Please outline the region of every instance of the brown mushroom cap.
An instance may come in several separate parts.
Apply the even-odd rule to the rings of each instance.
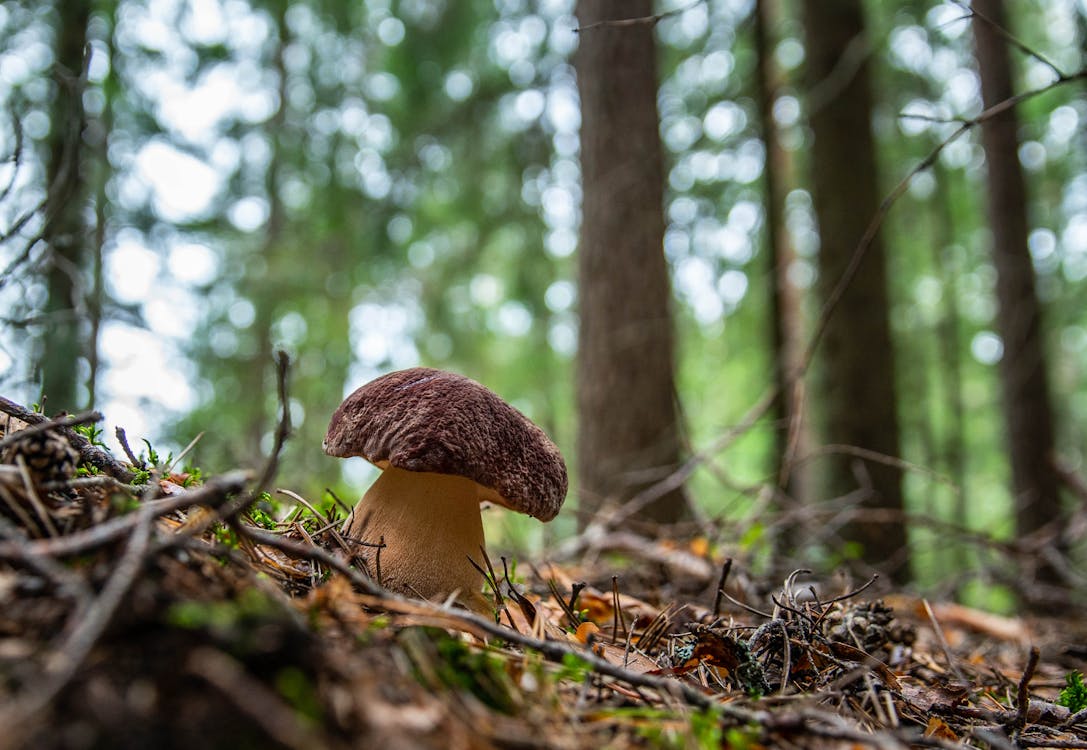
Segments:
[[[331,418],[324,444],[325,453],[338,457],[360,456],[383,468],[390,465],[407,471],[451,474],[471,479],[486,490],[480,497],[548,522],[556,516],[564,500],[568,484],[566,468],[559,450],[539,427],[491,391],[469,378],[432,368],[413,368],[386,374],[358,388],[347,397]]]

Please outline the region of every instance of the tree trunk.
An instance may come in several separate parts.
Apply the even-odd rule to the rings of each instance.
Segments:
[[[1056,537],[1061,509],[1058,478],[1051,465],[1054,443],[1054,424],[1042,335],[1042,312],[1035,290],[1035,276],[1028,244],[1027,199],[1024,178],[1018,156],[1018,120],[1015,110],[1010,108],[981,124],[981,137],[988,167],[987,194],[993,261],[997,274],[997,306],[996,324],[1004,346],[999,368],[1018,533],[1022,537],[1049,525]],[[1007,28],[1003,0],[975,0],[973,27],[984,108],[1013,96],[1012,72],[1007,43],[998,30]],[[1039,569],[1041,580],[1054,581],[1057,575],[1051,567],[1042,563]]]
[[[87,408],[94,408],[97,402],[101,369],[101,356],[100,339],[106,302],[104,271],[105,259],[104,255],[111,209],[108,190],[112,172],[109,156],[109,146],[114,124],[114,100],[121,88],[116,67],[117,57],[115,35],[118,8],[115,2],[101,9],[100,15],[106,22],[108,31],[104,39],[110,64],[106,79],[101,86],[104,102],[101,112],[89,128],[95,136],[87,145],[93,152],[93,181],[95,221],[89,263],[91,279],[87,305],[88,334],[84,353],[88,361],[87,393]]]
[[[578,413],[577,462],[582,526],[607,501],[627,502],[636,496],[632,518],[662,523],[677,522],[688,515],[689,509],[683,487],[663,488],[653,486],[674,473],[680,462],[680,429],[675,400],[673,323],[671,313],[671,288],[663,248],[663,158],[658,123],[656,57],[653,24],[609,25],[608,21],[651,16],[650,0],[580,0],[576,12],[582,29],[575,59],[581,103],[581,152],[583,191],[583,214],[579,253],[579,345],[576,364]]]
[[[768,250],[771,310],[770,318],[773,353],[774,384],[778,394],[773,413],[776,425],[773,469],[779,493],[777,508],[788,515],[780,540],[782,549],[795,547],[801,519],[797,513],[808,500],[808,478],[803,466],[795,463],[793,458],[806,452],[806,432],[802,396],[803,326],[801,293],[790,279],[789,272],[796,256],[785,227],[785,200],[790,180],[791,161],[780,140],[773,113],[779,82],[773,59],[774,39],[771,31],[778,13],[775,0],[757,0],[754,15],[754,40],[756,60],[756,85],[760,129],[767,155],[763,178],[766,246]]]
[[[90,8],[87,0],[71,0],[59,4],[54,54],[54,100],[51,110],[51,129],[48,146],[46,218],[41,237],[51,250],[45,278],[47,295],[44,312],[47,328],[36,357],[48,412],[77,411],[78,359],[84,354],[80,336],[82,297],[86,292],[82,278],[87,261],[87,230],[83,217],[82,137],[84,125],[82,98],[82,75]]]
[[[878,212],[879,188],[871,124],[872,106],[864,19],[860,0],[804,0],[808,80],[808,108],[814,143],[811,150],[813,198],[821,239],[818,289],[825,304],[832,303],[836,294],[841,293],[824,330],[821,349],[825,380],[819,388],[825,405],[826,439],[838,448],[828,467],[828,488],[835,499],[851,495],[861,512],[842,529],[846,540],[858,544],[862,562],[902,583],[910,578],[907,536],[901,513],[903,506],[900,471],[891,465],[861,457],[870,452],[895,459],[899,454],[894,355],[890,334],[885,254],[880,238],[875,236],[847,284],[839,289],[869,223]]]

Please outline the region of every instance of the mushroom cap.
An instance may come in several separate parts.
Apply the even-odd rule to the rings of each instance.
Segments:
[[[365,384],[348,396],[332,416],[323,446],[326,453],[338,457],[360,456],[384,469],[390,465],[408,471],[458,475],[472,480],[483,488],[479,497],[548,522],[556,516],[564,501],[568,484],[566,466],[558,449],[538,426],[487,388],[466,377],[436,369],[419,367],[389,373]]]

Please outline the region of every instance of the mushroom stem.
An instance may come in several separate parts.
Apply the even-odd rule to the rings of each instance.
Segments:
[[[481,593],[482,578],[468,558],[479,561],[484,535],[479,504],[479,485],[466,478],[444,474],[408,471],[388,466],[355,507],[343,531],[350,537],[374,545],[384,538],[379,560],[377,547],[360,547],[359,556],[365,559],[372,574],[376,575],[379,561],[381,585],[391,590],[432,600],[443,600],[458,591],[458,601],[473,610],[488,611],[489,605]]]

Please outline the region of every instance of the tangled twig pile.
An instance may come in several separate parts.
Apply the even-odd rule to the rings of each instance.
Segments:
[[[7,419],[0,448],[0,748],[163,747],[576,747],[866,744],[887,747],[981,744],[999,747],[1087,747],[1086,717],[1053,702],[1067,669],[996,636],[974,641],[962,630],[948,629],[963,640],[951,647],[932,608],[917,616],[910,605],[863,598],[864,588],[827,598],[792,574],[764,606],[744,586],[721,577],[705,583],[713,604],[662,602],[621,592],[618,578],[569,566],[539,565],[522,581],[504,560],[486,571],[496,602],[495,618],[389,594],[361,573],[339,531],[341,511],[322,512],[292,492],[297,507],[278,521],[263,510],[269,466],[256,478],[240,471],[208,479],[150,471],[134,458],[121,462],[72,428],[100,418],[96,413],[50,421],[6,400],[0,403]]]

